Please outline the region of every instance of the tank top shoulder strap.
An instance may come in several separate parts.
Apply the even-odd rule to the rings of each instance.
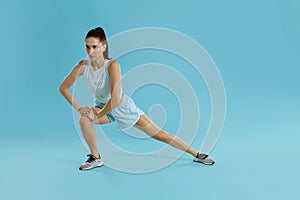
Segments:
[[[89,60],[87,60],[87,62],[84,73],[83,74],[84,77],[86,77],[88,72],[89,72],[89,71],[91,67],[91,61]]]
[[[105,62],[106,62],[105,65],[105,71],[108,76],[109,76],[108,69],[109,66],[112,61],[111,59],[106,59]]]
[[[105,61],[107,62],[105,64],[106,66],[107,69],[108,67],[112,61],[111,59],[106,59]]]

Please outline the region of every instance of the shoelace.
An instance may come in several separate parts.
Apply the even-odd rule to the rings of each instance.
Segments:
[[[88,154],[90,155],[86,155],[89,157],[86,162],[90,163],[94,162],[97,158],[91,154]]]
[[[209,156],[207,154],[201,153],[198,152],[197,154],[197,158],[199,158],[203,160],[207,158]]]

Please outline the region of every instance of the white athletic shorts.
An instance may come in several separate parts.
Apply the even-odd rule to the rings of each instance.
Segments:
[[[123,94],[121,102],[111,111],[110,111],[107,115],[111,122],[116,121],[120,130],[125,130],[131,127],[136,124],[136,123],[139,119],[140,115],[143,115],[144,113],[134,102],[130,97],[124,94]],[[95,100],[95,106],[96,106],[102,109],[103,108],[105,104],[98,102],[100,101]]]

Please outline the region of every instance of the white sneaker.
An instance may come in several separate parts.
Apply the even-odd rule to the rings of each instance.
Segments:
[[[93,155],[89,154],[88,156],[87,154],[88,158],[87,161],[84,163],[80,165],[79,170],[87,170],[92,169],[94,168],[103,166],[105,164],[101,161],[101,157],[99,153],[99,157],[97,158]]]
[[[215,162],[212,158],[207,155],[208,154],[200,153],[198,152],[196,157],[195,157],[193,161],[196,162],[202,163],[206,165],[213,165]]]

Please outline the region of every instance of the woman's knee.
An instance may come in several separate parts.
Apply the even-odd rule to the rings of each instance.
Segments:
[[[171,142],[173,137],[172,138],[172,134],[166,132],[162,130],[160,131],[152,137],[154,138],[161,141],[167,142]]]
[[[89,125],[91,124],[90,120],[85,116],[81,116],[79,122],[80,126],[84,126]]]

